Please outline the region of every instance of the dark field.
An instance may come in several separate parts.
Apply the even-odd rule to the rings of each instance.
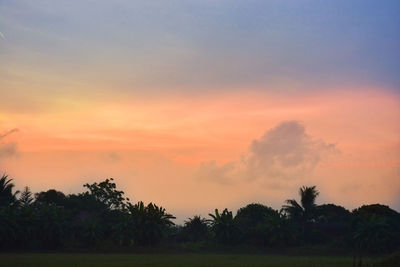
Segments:
[[[299,256],[265,255],[227,254],[41,254],[14,254],[11,253],[7,254],[0,254],[0,266],[55,266],[59,267],[66,266],[300,266],[352,266],[352,258],[348,256]],[[370,258],[364,260],[365,266],[372,266],[372,264],[380,260],[376,258],[374,259]]]

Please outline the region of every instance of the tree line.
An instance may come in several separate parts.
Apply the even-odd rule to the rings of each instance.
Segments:
[[[140,247],[172,246],[182,244],[213,244],[226,247],[239,246],[284,248],[297,246],[322,245],[353,250],[360,258],[363,254],[395,251],[400,245],[400,214],[387,206],[378,204],[364,205],[352,211],[334,204],[316,205],[316,199],[319,194],[315,186],[299,188],[300,201],[288,199],[279,211],[262,204],[253,203],[239,209],[235,214],[227,209],[221,211],[217,209],[206,218],[196,215],[186,220],[183,225],[175,225],[172,219],[176,218],[162,207],[152,203],[146,204],[140,201],[133,204],[124,195],[123,191],[118,190],[112,177],[101,182],[84,185],[86,192],[66,195],[54,189],[33,194],[26,186],[21,193],[14,190],[15,186],[7,175],[0,177],[0,250],[9,250],[98,249],[132,249]]]

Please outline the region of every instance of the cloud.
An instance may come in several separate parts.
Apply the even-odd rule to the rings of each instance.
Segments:
[[[0,159],[3,158],[14,156],[17,154],[17,144],[13,142],[8,142],[6,143],[2,142],[4,143],[0,143]],[[6,133],[0,134],[0,141],[5,138],[11,134],[19,131],[19,129],[15,128],[14,129],[4,132]]]
[[[8,131],[2,134],[0,134],[0,140],[15,132],[17,132],[20,130],[16,128],[13,129]]]
[[[235,162],[231,162],[220,166],[214,161],[202,164],[198,170],[198,175],[204,179],[226,184],[232,183],[234,179],[257,180],[262,180],[274,184],[274,187],[287,186],[288,181],[298,178],[303,178],[311,174],[314,169],[321,160],[328,155],[338,151],[334,144],[329,144],[320,139],[314,138],[307,134],[304,125],[297,121],[284,121],[275,127],[269,130],[259,139],[253,140],[246,153],[242,155],[241,159]]]
[[[1,31],[0,33],[0,37],[1,39],[5,39],[5,37],[3,33]]]
[[[268,131],[259,139],[253,141],[249,148],[248,154],[245,160],[246,170],[247,174],[250,179],[279,177],[288,179],[309,174],[321,160],[322,157],[328,153],[334,152],[336,149],[334,144],[328,144],[319,139],[315,139],[307,134],[303,125],[297,121],[285,121]]]
[[[0,144],[0,159],[3,158],[15,156],[17,153],[17,144],[15,143],[6,143],[4,144]]]
[[[231,184],[232,182],[232,176],[236,175],[236,164],[235,162],[231,162],[218,166],[215,160],[212,160],[212,161],[204,163],[201,164],[196,174],[197,177],[202,180],[211,180],[218,183],[223,184]]]
[[[107,158],[108,161],[110,161],[114,163],[119,162],[123,159],[118,153],[114,152],[109,152],[111,153],[108,153],[106,158]]]

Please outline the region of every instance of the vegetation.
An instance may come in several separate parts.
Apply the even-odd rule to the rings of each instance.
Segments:
[[[319,193],[315,186],[299,188],[300,203],[293,199],[288,199],[280,211],[261,204],[253,203],[239,209],[236,214],[226,209],[221,212],[217,209],[209,215],[209,219],[196,216],[185,221],[184,226],[178,226],[173,223],[174,216],[170,214],[162,207],[152,203],[146,204],[141,201],[133,205],[123,192],[118,190],[112,178],[99,183],[85,184],[83,193],[66,195],[58,190],[50,190],[33,194],[26,186],[21,193],[14,190],[14,185],[7,175],[0,177],[0,249],[4,251],[35,251],[39,250],[90,251],[137,251],[144,247],[180,248],[189,247],[211,251],[215,248],[232,248],[245,246],[265,250],[278,248],[283,249],[311,246],[327,247],[332,250],[354,251],[354,263],[362,264],[364,256],[379,253],[389,253],[398,250],[400,245],[400,214],[387,206],[376,204],[363,206],[351,212],[340,206],[332,204],[316,205],[316,199]]]

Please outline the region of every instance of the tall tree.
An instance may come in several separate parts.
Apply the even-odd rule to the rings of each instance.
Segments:
[[[3,206],[8,206],[17,203],[17,200],[16,195],[20,192],[16,190],[13,194],[13,189],[15,185],[12,183],[12,179],[9,179],[7,174],[3,174],[1,178],[0,179],[0,207]]]
[[[307,242],[309,241],[311,235],[312,225],[315,221],[316,214],[316,209],[317,205],[315,203],[316,198],[319,194],[315,186],[308,187],[304,186],[299,189],[299,194],[301,199],[300,204],[294,199],[290,199],[286,200],[287,205],[284,205],[282,208],[283,212],[290,218],[288,219],[295,221],[300,227],[299,231],[301,236],[303,236],[303,240]]]
[[[32,203],[34,198],[33,199],[32,193],[27,185],[22,192],[19,198],[19,202],[21,206],[28,206]]]
[[[306,221],[313,219],[317,205],[315,203],[316,198],[320,193],[316,190],[316,186],[308,187],[304,186],[299,189],[299,193],[301,200],[301,205],[294,199],[290,199],[286,200],[287,205],[283,205],[283,211],[288,214],[291,219]]]
[[[124,201],[129,201],[129,198],[124,198],[124,192],[116,189],[116,184],[113,182],[114,178],[109,178],[102,182],[98,183],[96,182],[92,184],[87,184],[83,185],[90,191],[88,193],[94,197],[97,200],[106,205],[108,209],[122,209],[126,208],[126,202]]]

